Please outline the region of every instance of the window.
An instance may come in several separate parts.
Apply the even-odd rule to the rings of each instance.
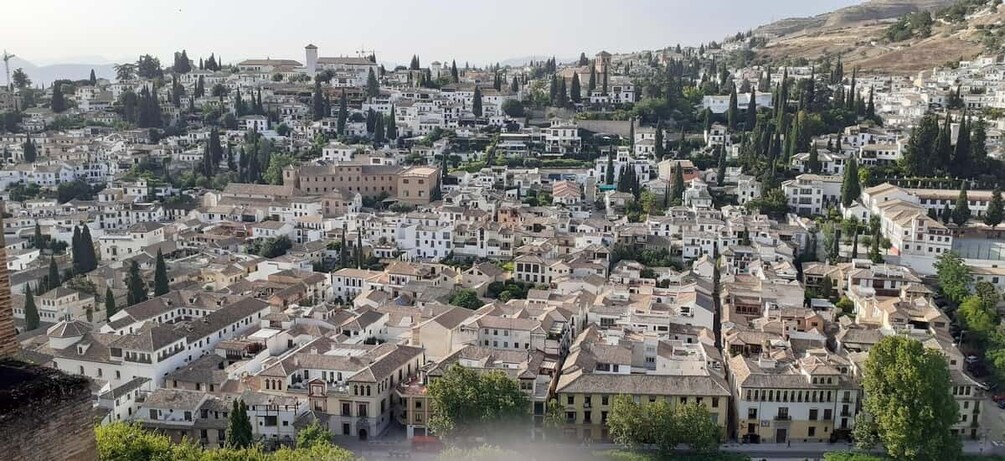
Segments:
[[[818,409],[810,409],[809,412],[809,420],[817,420],[818,413]]]
[[[814,426],[810,426],[808,427],[808,431],[807,433],[808,437],[814,437],[815,435],[816,427]]]
[[[268,427],[272,427],[277,426],[277,416],[273,415],[271,416],[266,416],[263,418],[264,422],[264,425]]]
[[[749,408],[748,410],[748,414],[747,419],[757,419],[757,409],[755,408]]]
[[[574,403],[574,397],[573,395],[569,395],[568,397],[567,395],[567,404],[569,405],[573,405]]]

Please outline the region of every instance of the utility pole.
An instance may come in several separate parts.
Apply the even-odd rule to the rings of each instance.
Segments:
[[[12,92],[13,88],[9,66],[9,60],[15,57],[15,55],[7,52],[5,49],[3,52],[2,58],[4,62],[8,91]]]

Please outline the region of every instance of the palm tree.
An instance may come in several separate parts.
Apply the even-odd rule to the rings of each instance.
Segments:
[[[114,64],[114,71],[116,72],[116,76],[117,80],[121,81],[130,80],[135,78],[136,72],[136,65],[132,63]]]

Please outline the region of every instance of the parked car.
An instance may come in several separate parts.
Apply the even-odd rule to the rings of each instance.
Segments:
[[[997,404],[997,406],[1001,409],[1005,409],[1005,401],[999,401]]]

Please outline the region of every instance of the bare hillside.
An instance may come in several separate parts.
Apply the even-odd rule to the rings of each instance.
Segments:
[[[920,8],[935,8],[944,6],[947,2],[940,0],[909,2],[890,0],[876,0],[859,6],[847,8],[815,18],[818,25],[797,30],[769,39],[768,45],[755,51],[759,60],[770,62],[796,58],[816,59],[821,57],[841,55],[847,66],[858,66],[866,73],[912,74],[951,62],[974,57],[986,50],[982,41],[985,28],[998,29],[1005,21],[1005,9],[980,15],[962,23],[948,24],[937,21],[929,37],[890,43],[884,39],[884,34],[895,18]]]

